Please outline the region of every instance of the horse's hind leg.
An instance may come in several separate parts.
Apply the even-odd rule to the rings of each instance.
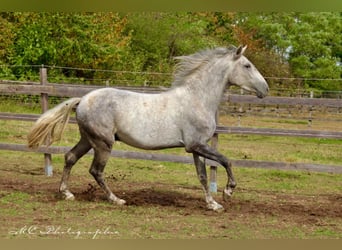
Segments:
[[[88,141],[85,137],[81,137],[80,141],[68,152],[65,155],[65,164],[61,181],[59,190],[65,198],[67,200],[74,200],[74,196],[68,189],[68,182],[70,174],[70,172],[72,168],[79,159],[91,149],[91,146]]]
[[[102,146],[94,148],[95,153],[93,161],[91,167],[89,171],[90,173],[95,179],[99,185],[105,192],[109,201],[119,205],[122,205],[126,203],[126,201],[115,196],[105,182],[103,176],[103,172],[106,164],[110,155],[111,149],[104,143],[100,143]]]
[[[207,173],[204,162],[200,160],[199,155],[198,156],[195,152],[193,155],[195,166],[196,166],[196,170],[199,180],[203,187],[203,189],[205,193],[205,197],[207,205],[207,208],[216,211],[222,211],[223,209],[222,205],[216,202],[210,193],[208,185],[207,177]]]

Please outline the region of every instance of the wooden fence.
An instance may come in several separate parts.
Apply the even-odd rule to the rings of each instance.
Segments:
[[[66,97],[80,97],[93,90],[104,86],[93,86],[47,83],[46,70],[41,69],[41,82],[28,82],[0,80],[0,95],[17,95],[21,94],[30,95],[40,95],[42,102],[42,111],[47,110],[47,100],[48,96]],[[239,104],[262,105],[287,105],[291,106],[302,105],[302,106],[342,108],[342,99],[327,99],[280,97],[276,97],[270,96],[263,99],[259,99],[254,96],[246,95],[232,95],[225,95],[222,101]],[[342,132],[330,131],[300,130],[292,130],[261,128],[237,127],[217,126],[215,137],[219,134],[245,134],[283,136],[293,136],[342,139]],[[336,173],[342,173],[342,166],[335,166],[316,164],[292,163],[272,162],[245,160],[233,160],[233,164],[237,166],[278,169],[287,170],[301,170]],[[123,158],[176,162],[183,163],[193,163],[192,157],[161,154],[145,152],[133,152],[113,150],[111,156]],[[46,171],[47,175],[52,174],[51,165],[51,154],[61,154],[66,152],[71,149],[68,147],[41,147],[37,152],[44,153],[46,164]],[[0,119],[4,119],[30,121],[35,121],[39,115],[29,114],[16,114],[4,112],[0,114]],[[0,143],[0,150],[8,150],[28,152],[33,152],[24,145]],[[136,87],[119,87],[119,88],[133,91],[149,93],[157,93],[165,90],[164,88]],[[217,163],[208,160],[207,163],[212,166],[212,175]],[[69,122],[76,122],[72,118]]]

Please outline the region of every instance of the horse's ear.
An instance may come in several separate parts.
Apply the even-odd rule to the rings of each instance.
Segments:
[[[235,60],[240,58],[244,53],[247,48],[247,45],[244,46],[240,45],[237,49],[235,54],[234,57]]]

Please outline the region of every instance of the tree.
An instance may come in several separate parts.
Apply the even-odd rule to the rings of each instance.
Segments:
[[[118,64],[120,56],[128,45],[129,37],[123,36],[122,31],[125,24],[125,20],[120,18],[118,14],[114,13],[40,13],[27,12],[22,13],[17,12],[6,14],[6,21],[11,23],[14,28],[13,43],[9,45],[12,52],[8,63],[15,65],[54,65],[67,67],[84,68],[89,68],[93,69],[100,68],[105,69]],[[18,68],[14,69],[16,75],[24,75],[32,71],[38,71],[37,67]],[[91,78],[94,76],[94,71],[84,71],[76,70],[76,76]],[[71,70],[63,70],[63,74],[70,76]]]
[[[11,49],[13,42],[14,34],[13,25],[6,19],[6,15],[3,13],[0,14],[0,66],[1,64],[0,71],[0,75],[3,76],[8,76],[12,75],[11,69],[7,66],[9,58],[9,55],[13,54],[12,53]]]
[[[13,36],[14,38],[13,29],[13,25],[7,20],[5,15],[0,15],[0,35],[1,33],[0,40],[0,62],[5,63],[8,61],[7,55],[10,53],[9,49],[13,42]]]
[[[196,13],[155,13],[152,12],[148,13],[133,13],[128,16],[128,24],[125,31],[132,34],[132,39],[131,46],[132,54],[136,59],[135,68],[140,71],[151,70],[162,72],[169,72],[170,68],[173,64],[172,58],[175,56],[193,53],[198,50],[210,47],[216,44],[215,39],[206,34],[207,21]]]
[[[36,67],[2,67],[0,70],[8,72],[20,77],[26,75],[37,75],[39,65],[53,65],[66,67],[111,70],[172,73],[174,64],[173,56],[189,54],[209,47],[248,44],[247,56],[254,63],[264,76],[269,76],[268,81],[272,86],[281,85],[285,87],[298,86],[328,90],[342,90],[341,81],[331,81],[325,80],[341,78],[342,34],[341,13],[333,12],[298,13],[292,12],[271,13],[255,12],[251,13],[213,12],[158,12],[121,14],[108,12],[102,13],[67,13],[1,12],[0,17],[0,63],[15,65],[36,65]],[[75,76],[89,79],[110,77],[109,73],[104,71],[63,69],[59,71],[54,71],[56,75]],[[271,78],[307,78],[324,79],[315,81],[310,80],[302,81],[275,80]],[[146,75],[137,77],[132,75],[130,80],[140,82],[147,80]],[[163,84],[158,78],[156,84]]]
[[[239,13],[236,17],[235,22],[237,27],[243,31],[242,34],[251,34],[250,41],[252,42],[260,41],[261,47],[265,49],[271,55],[278,57],[278,64],[268,64],[272,72],[283,73],[277,76],[286,76],[285,71],[278,71],[279,66],[288,65],[292,74],[296,77],[305,78],[317,78],[332,79],[341,77],[341,42],[342,38],[341,21],[341,13],[326,13],[322,12],[308,13],[292,13]],[[318,81],[308,81],[304,84],[309,88],[337,89],[341,89],[340,82]]]
[[[282,32],[280,27],[271,22],[270,25],[266,25],[266,17],[261,13],[246,13],[241,12],[237,13],[226,13],[227,16],[225,25],[228,34],[232,34],[230,36],[234,44],[239,45],[247,45],[248,47],[246,54],[248,58],[252,61],[263,75],[269,77],[267,80],[271,88],[275,88],[275,85],[281,85],[285,82],[282,80],[275,80],[271,77],[291,77],[290,69],[287,61],[282,58],[278,43],[281,39],[274,34],[281,36]]]
[[[290,34],[291,41],[291,47],[289,47],[289,61],[294,74],[299,77],[325,79],[336,79],[341,77],[342,70],[341,67],[342,41],[342,32],[341,13],[302,13],[295,15],[293,27]],[[318,81],[310,81],[306,82],[307,87],[329,90],[342,90],[341,82],[325,81],[316,80]]]

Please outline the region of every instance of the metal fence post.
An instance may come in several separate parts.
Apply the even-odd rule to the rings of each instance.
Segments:
[[[50,176],[49,177],[53,175],[53,169],[51,163],[52,162],[51,157],[52,159],[51,154],[49,154],[45,153],[44,156],[45,168],[45,172],[46,176]],[[48,94],[46,93],[41,93],[41,101],[42,113],[46,112],[48,109]],[[40,84],[42,85],[46,85],[47,83],[47,69],[46,69],[43,64],[42,67],[40,69]]]
[[[312,116],[313,106],[310,106],[309,109],[309,114],[308,123],[308,127],[310,127],[311,129],[312,124],[312,120],[313,120]],[[311,99],[314,98],[314,92],[312,91],[310,91],[310,97]]]

